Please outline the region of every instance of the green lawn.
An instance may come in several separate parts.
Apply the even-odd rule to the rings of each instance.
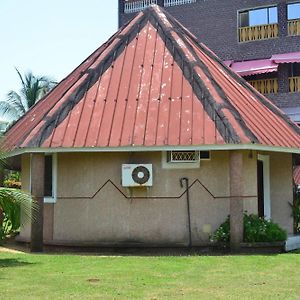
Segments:
[[[300,253],[265,256],[261,255],[251,256],[178,256],[144,257],[134,256],[112,257],[76,255],[39,255],[0,253],[0,299],[64,299],[68,298],[79,299],[225,299],[300,299]]]

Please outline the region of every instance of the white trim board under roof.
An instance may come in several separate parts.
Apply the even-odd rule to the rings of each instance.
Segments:
[[[23,154],[30,153],[83,153],[112,152],[155,152],[177,150],[185,151],[186,150],[213,151],[247,150],[260,151],[276,152],[289,153],[300,154],[300,148],[292,148],[284,147],[268,146],[253,144],[225,144],[223,145],[219,145],[179,146],[175,146],[147,147],[143,146],[129,147],[118,147],[86,148],[27,148],[17,149],[6,154],[6,157],[11,157]]]

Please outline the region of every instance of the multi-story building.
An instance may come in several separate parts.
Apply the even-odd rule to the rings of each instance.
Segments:
[[[300,124],[300,1],[266,0],[228,0],[224,1],[218,0],[119,0],[119,25],[122,25],[134,17],[137,12],[152,4],[157,4],[164,7],[199,39],[216,53],[225,63],[242,76],[259,91],[264,94]]]

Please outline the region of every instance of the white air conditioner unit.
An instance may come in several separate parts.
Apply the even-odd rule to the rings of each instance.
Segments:
[[[132,187],[151,186],[153,185],[152,174],[152,164],[123,164],[122,167],[122,186],[125,187]]]

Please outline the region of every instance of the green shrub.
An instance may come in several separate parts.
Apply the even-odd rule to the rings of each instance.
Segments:
[[[300,190],[295,185],[294,190],[294,194],[293,203],[289,203],[292,210],[293,224],[294,229],[294,233],[300,233]]]
[[[275,223],[270,220],[267,220],[256,215],[250,215],[244,214],[244,242],[254,243],[255,242],[271,242],[284,241],[287,239],[287,235],[286,231],[282,229],[279,225]],[[216,242],[223,242],[228,243],[230,240],[230,221],[229,216],[226,221],[222,224],[220,226],[214,233],[211,237],[211,241]]]
[[[16,171],[9,171],[9,172],[5,177],[5,179],[3,183],[3,186],[9,188],[21,189],[21,184],[20,173]]]
[[[21,182],[13,180],[7,179],[9,180],[5,180],[3,183],[3,186],[9,188],[21,189]]]

